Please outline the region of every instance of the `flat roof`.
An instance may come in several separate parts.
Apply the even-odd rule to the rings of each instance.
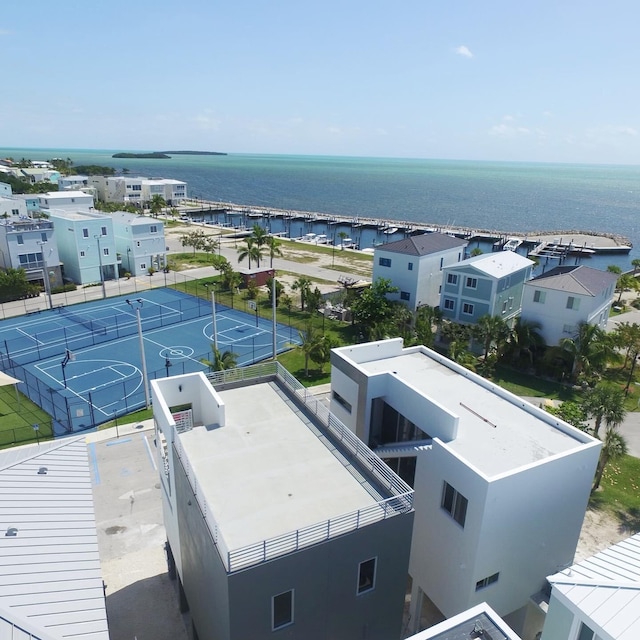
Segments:
[[[531,406],[525,401],[506,393],[497,394],[492,385],[466,370],[464,375],[438,361],[424,347],[404,349],[399,355],[356,364],[369,374],[391,372],[426,397],[433,399],[453,414],[459,416],[458,432],[456,438],[445,443],[451,450],[489,477],[499,475],[558,454],[564,453],[584,445],[585,441],[579,433],[575,435],[555,426],[551,414],[547,423],[522,407]],[[425,429],[428,434],[428,424]]]
[[[376,493],[376,488],[362,476],[356,478],[333,447],[310,426],[308,420],[277,387],[266,382],[239,388],[217,391],[225,404],[225,425],[195,427],[177,435],[207,501],[212,509],[227,547],[232,550],[364,508],[376,505],[383,496]]]

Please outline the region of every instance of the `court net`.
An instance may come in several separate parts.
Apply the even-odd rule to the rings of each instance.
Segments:
[[[100,322],[95,320],[91,320],[68,310],[66,307],[60,307],[59,310],[61,315],[75,323],[79,324],[88,329],[93,333],[99,335],[106,335],[107,331],[107,326]]]

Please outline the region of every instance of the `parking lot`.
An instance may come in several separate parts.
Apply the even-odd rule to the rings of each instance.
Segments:
[[[188,639],[186,619],[179,613],[176,583],[168,579],[164,548],[165,534],[163,523],[159,480],[154,457],[154,433],[150,420],[141,425],[132,425],[91,434],[87,438],[94,497],[97,530],[103,577],[106,587],[106,600],[111,640],[157,640],[161,638]]]

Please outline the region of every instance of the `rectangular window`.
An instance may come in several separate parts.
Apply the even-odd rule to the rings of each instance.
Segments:
[[[42,232],[41,235],[41,241],[43,242],[47,242],[47,236],[46,232]]]
[[[287,626],[293,624],[294,620],[294,590],[290,590],[272,597],[272,630],[276,630]]]
[[[80,257],[85,257],[85,252],[86,251],[82,250],[80,252]]]
[[[12,209],[12,214],[15,215],[19,215],[19,209]]]
[[[600,640],[600,637],[589,627],[583,622],[581,622],[580,629],[576,640]]]
[[[20,234],[16,236],[17,242],[17,244],[21,245],[24,244],[24,240],[22,235]]]
[[[469,277],[467,277],[466,280],[465,284],[467,288],[477,289],[477,278]]]
[[[480,580],[476,584],[475,590],[478,591],[498,581],[499,577],[499,572]]]
[[[89,232],[88,228],[83,228],[82,230],[82,234],[84,238],[88,238],[89,236]]]
[[[539,290],[535,290],[533,300],[535,303],[539,303],[544,304],[546,296],[546,292]]]
[[[566,309],[578,310],[580,301],[579,299],[571,296],[569,296],[567,300]]]
[[[157,233],[157,225],[151,225],[150,228],[150,233]]]
[[[444,258],[442,257],[440,258],[440,262],[439,269],[442,270],[443,268],[443,262]]]
[[[445,299],[444,302],[444,308],[447,310],[454,311],[455,309],[455,301],[452,299]]]
[[[364,561],[359,564],[358,576],[357,595],[363,594],[373,590],[375,588],[376,568],[376,558],[371,558],[371,559]]]
[[[102,236],[106,236],[107,234],[107,227],[103,226],[102,228],[101,226],[101,234]]]
[[[408,270],[413,270],[413,264],[414,263],[410,262],[408,264]]]
[[[347,401],[339,394],[335,391],[333,391],[332,394],[334,400],[341,406],[350,414],[352,411],[352,405]]]
[[[458,281],[458,275],[456,274],[451,273],[447,274],[447,284],[456,285],[457,285]]]
[[[508,305],[508,300],[507,300],[503,302],[502,308],[502,312],[503,314],[506,313]]]
[[[402,300],[409,301],[410,299],[410,292],[406,292],[402,291],[400,294],[401,301]]]
[[[568,324],[564,324],[563,327],[563,333],[568,334],[574,334],[576,329],[575,325]]]
[[[445,481],[443,487],[441,507],[451,515],[451,517],[463,527],[465,523],[468,501],[464,496],[456,491],[452,486]]]
[[[103,255],[108,256],[109,254],[109,248],[103,248]]]
[[[140,267],[142,268],[140,269],[146,269],[146,263],[141,263]]]
[[[473,315],[474,313],[474,305],[470,303],[464,303],[463,306],[462,313],[468,315]]]
[[[379,266],[387,267],[391,267],[391,259],[389,258],[381,258],[383,257],[379,258]]]

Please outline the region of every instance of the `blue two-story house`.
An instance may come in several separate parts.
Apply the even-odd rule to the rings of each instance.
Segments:
[[[443,280],[440,298],[440,309],[444,318],[453,321],[466,324],[474,324],[481,317],[487,314],[500,317],[511,326],[520,312],[523,294],[524,283],[530,279],[533,261],[512,251],[501,251],[472,257],[455,264],[443,268]]]

